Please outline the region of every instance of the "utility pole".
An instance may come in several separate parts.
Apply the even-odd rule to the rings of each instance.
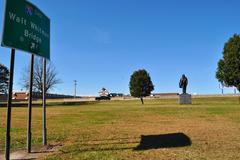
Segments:
[[[76,94],[77,84],[77,80],[74,80],[74,98],[76,98]]]

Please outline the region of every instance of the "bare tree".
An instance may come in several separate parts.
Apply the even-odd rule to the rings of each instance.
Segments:
[[[33,87],[33,91],[34,91],[38,92],[43,93],[43,66],[42,59],[38,58],[36,58],[34,64]],[[57,74],[56,70],[54,66],[51,62],[49,62],[47,63],[46,72],[46,93],[47,93],[55,88],[57,84],[61,83],[61,81],[58,77],[57,79]],[[26,69],[25,69],[23,74],[22,75],[21,84],[23,88],[27,90],[29,87],[29,67]]]

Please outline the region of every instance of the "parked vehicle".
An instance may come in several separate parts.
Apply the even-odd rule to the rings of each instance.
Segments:
[[[99,101],[102,100],[110,100],[112,99],[108,96],[99,96],[101,97],[97,97],[94,99]]]

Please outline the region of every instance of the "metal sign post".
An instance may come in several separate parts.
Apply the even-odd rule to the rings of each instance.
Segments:
[[[10,71],[10,76],[8,92],[8,96],[7,113],[7,122],[6,137],[6,141],[5,156],[6,160],[9,160],[10,158],[10,145],[11,139],[10,135],[11,123],[11,115],[12,99],[12,95],[13,81],[14,69],[15,53],[15,49],[13,49],[11,50],[11,54]]]
[[[28,153],[31,153],[31,145],[32,135],[31,131],[32,115],[32,90],[33,78],[34,62],[34,56],[32,53],[31,57],[30,66],[30,73],[29,88],[28,104],[28,127],[27,142],[27,149]]]
[[[46,60],[47,59],[43,58],[43,91],[42,95],[43,101],[42,99],[43,103],[43,145],[47,145],[47,134],[46,119]]]

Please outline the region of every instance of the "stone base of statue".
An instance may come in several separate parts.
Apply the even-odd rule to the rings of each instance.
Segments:
[[[179,104],[181,105],[188,104],[192,104],[191,94],[183,93],[185,94],[180,94],[179,97]]]

